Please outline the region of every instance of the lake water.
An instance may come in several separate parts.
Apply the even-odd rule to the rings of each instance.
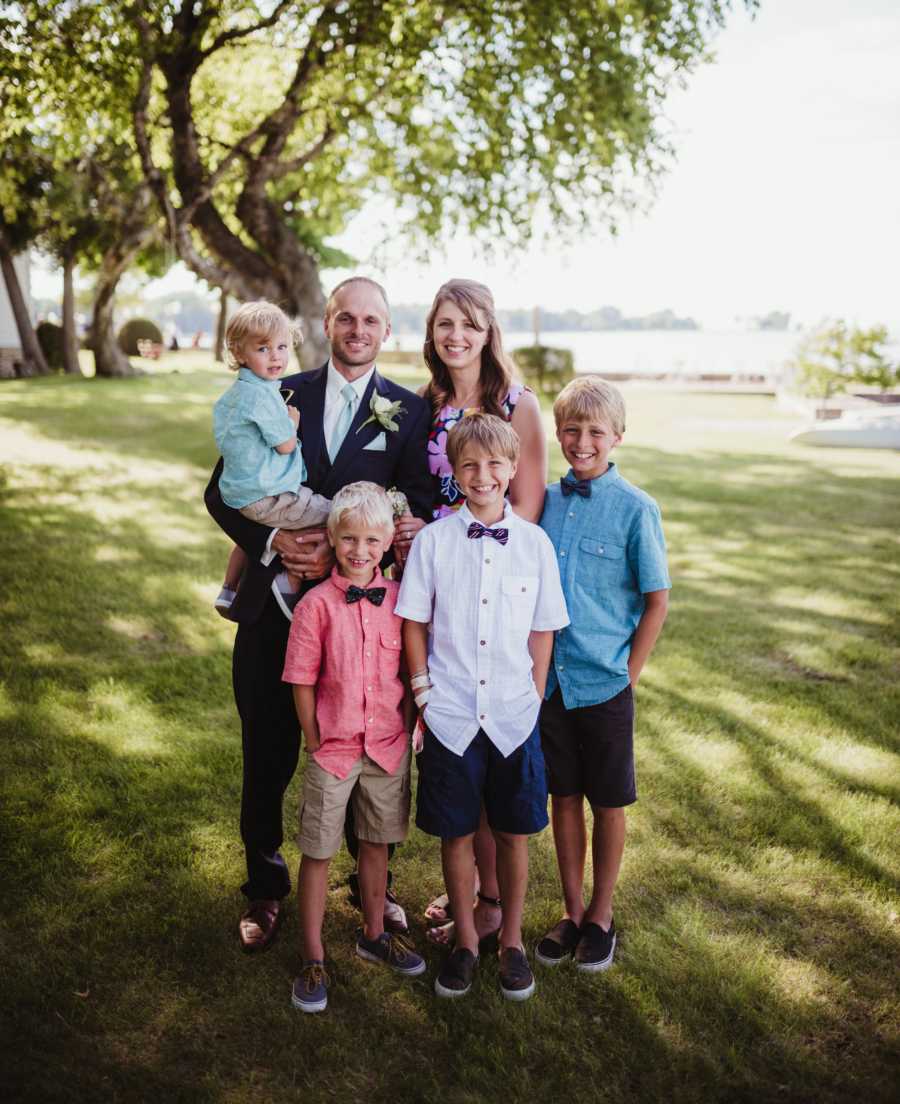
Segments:
[[[765,376],[775,380],[782,374],[784,363],[793,356],[803,335],[798,332],[697,331],[636,331],[554,332],[542,334],[542,343],[573,350],[577,372],[682,375],[688,377],[704,374],[725,374],[741,376]],[[421,334],[402,333],[392,335],[386,347],[405,351],[418,351],[422,345]],[[534,343],[531,333],[506,333],[503,338],[510,350]]]

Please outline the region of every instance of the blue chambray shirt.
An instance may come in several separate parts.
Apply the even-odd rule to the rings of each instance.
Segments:
[[[296,491],[307,476],[300,444],[290,453],[282,455],[275,451],[275,446],[291,438],[296,432],[279,391],[280,380],[263,380],[245,367],[240,367],[236,382],[215,402],[213,410],[213,432],[224,463],[219,485],[221,497],[228,506],[238,509],[267,496]]]
[[[630,683],[627,668],[632,638],[645,608],[643,593],[671,588],[659,508],[651,497],[622,478],[613,462],[603,475],[591,481],[591,498],[584,498],[576,494],[563,498],[559,482],[549,486],[540,523],[555,547],[571,625],[557,632],[544,698],[549,698],[559,685],[566,709],[598,704],[615,696]]]

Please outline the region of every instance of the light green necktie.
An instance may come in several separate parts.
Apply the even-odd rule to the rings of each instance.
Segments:
[[[333,462],[351,425],[353,419],[357,397],[356,389],[348,382],[341,390],[341,395],[344,400],[345,405],[338,418],[328,444],[329,459]]]

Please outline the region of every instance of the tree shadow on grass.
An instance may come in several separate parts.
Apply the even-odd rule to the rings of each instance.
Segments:
[[[338,862],[325,926],[336,980],[326,1017],[299,1017],[287,996],[296,964],[292,916],[273,952],[259,959],[238,955],[234,931],[243,856],[236,831],[241,756],[229,685],[229,633],[196,590],[196,581],[217,577],[225,543],[200,511],[199,485],[107,488],[111,511],[103,521],[51,482],[57,501],[36,505],[10,485],[0,517],[4,682],[0,706],[4,861],[22,895],[3,916],[9,1097],[25,1100],[201,1100],[365,1098],[457,1103],[515,1098],[715,1101],[891,1099],[887,970],[896,942],[872,920],[871,900],[890,891],[892,878],[842,827],[825,798],[795,793],[787,767],[793,760],[829,793],[854,792],[882,801],[894,793],[888,780],[852,778],[700,691],[731,686],[752,703],[773,689],[799,708],[837,719],[853,740],[882,749],[894,747],[872,686],[882,683],[891,660],[877,655],[854,667],[835,651],[830,671],[847,682],[817,680],[776,660],[806,636],[830,638],[856,628],[846,615],[793,603],[789,616],[803,628],[774,628],[766,588],[842,590],[872,614],[859,634],[890,643],[890,629],[877,623],[894,569],[875,553],[843,589],[848,557],[834,556],[827,543],[871,524],[873,542],[890,540],[890,514],[877,513],[894,481],[831,478],[827,495],[811,498],[801,469],[772,519],[763,471],[775,461],[728,456],[699,470],[694,461],[638,449],[667,517],[692,488],[672,550],[678,558],[728,537],[707,575],[676,583],[670,630],[640,692],[641,800],[617,904],[623,936],[618,965],[603,978],[585,978],[568,970],[538,974],[538,995],[522,1008],[499,997],[495,963],[485,959],[476,991],[464,1002],[437,1003],[430,988],[441,955],[429,951],[429,974],[412,984],[361,965],[352,952],[357,915],[347,906]],[[529,945],[557,918],[558,891],[547,833],[534,844],[534,880],[525,925]],[[686,729],[699,724],[741,753],[742,775],[700,769],[671,735],[673,718]],[[396,869],[412,917],[419,915],[433,885],[410,875],[437,861],[437,845],[415,832]],[[760,846],[788,854],[801,873],[807,860],[825,886],[818,896],[792,892],[788,879],[760,878],[750,854]],[[754,543],[774,530],[781,545],[800,541],[806,564],[759,555]],[[697,675],[696,690],[671,691],[666,656]],[[814,970],[809,996],[790,992],[790,968]],[[738,470],[745,481],[723,507],[721,477]],[[753,660],[777,661],[766,685]],[[173,430],[167,455],[188,463]],[[727,619],[728,631],[709,639],[716,618]],[[197,513],[185,521],[185,499],[196,495]],[[818,487],[824,472],[809,465],[805,477]],[[820,531],[834,510],[838,530]]]
[[[166,376],[164,381],[153,375],[126,380],[64,380],[54,377],[32,380],[16,394],[14,403],[0,407],[0,415],[36,431],[48,441],[78,448],[90,448],[156,461],[184,463],[203,471],[211,471],[218,456],[212,433],[212,405],[234,379],[223,371],[221,377],[207,373],[188,373]]]

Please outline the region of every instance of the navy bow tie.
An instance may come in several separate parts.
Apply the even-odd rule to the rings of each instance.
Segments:
[[[366,598],[375,606],[380,606],[385,598],[386,592],[386,587],[361,588],[351,584],[346,591],[346,600],[347,604],[352,604]]]
[[[467,536],[471,539],[481,538],[485,536],[489,536],[495,539],[502,545],[507,545],[509,532],[507,528],[488,528],[478,522],[472,522],[469,526],[467,532]]]
[[[570,497],[574,492],[584,498],[591,498],[591,480],[577,480],[569,476],[565,476],[560,481],[561,490],[563,497]]]

